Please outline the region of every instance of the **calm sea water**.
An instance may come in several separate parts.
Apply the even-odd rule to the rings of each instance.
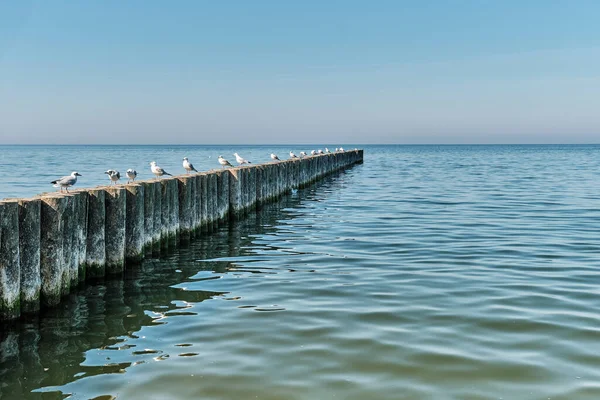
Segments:
[[[149,399],[600,399],[600,146],[366,146],[365,163],[308,188],[162,258],[150,260],[126,273],[125,280],[109,280],[86,286],[70,296],[61,307],[11,327],[3,325],[0,346],[0,393],[3,398]],[[144,164],[154,159],[168,169],[178,170],[179,158],[186,155],[201,168],[213,167],[215,157],[235,149],[199,148],[195,149],[139,147],[46,148],[2,147],[2,168],[16,172],[0,184],[4,196],[33,194],[43,190],[46,178],[76,169],[94,185],[107,167],[125,169],[130,165],[144,171]],[[255,160],[266,160],[272,148],[247,147],[241,154]],[[38,165],[23,165],[30,156]]]

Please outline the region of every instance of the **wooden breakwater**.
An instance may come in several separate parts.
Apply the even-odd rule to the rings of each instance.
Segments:
[[[363,161],[363,150],[356,150],[309,156],[304,158],[212,171],[157,180],[139,181],[131,184],[76,190],[69,193],[51,193],[28,199],[10,199],[0,201],[0,320],[14,319],[25,313],[35,313],[43,307],[52,307],[59,304],[62,297],[86,280],[122,273],[128,264],[140,263],[146,257],[157,256],[180,243],[201,237],[226,221],[239,218],[263,204],[274,200],[296,188],[301,188],[329,174]]]

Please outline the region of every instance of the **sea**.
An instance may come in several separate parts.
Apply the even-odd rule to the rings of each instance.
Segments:
[[[128,269],[123,276],[85,284],[68,296],[60,306],[0,327],[0,398],[5,399],[385,399],[600,399],[600,145],[356,145],[343,146],[364,148],[364,163],[332,175],[311,186],[294,192],[237,222],[226,225],[178,249]],[[217,168],[219,154],[234,162],[234,151],[255,163],[267,162],[272,151],[281,157],[326,146],[39,146],[0,146],[0,197],[27,197],[55,189],[48,182],[76,170],[82,175],[75,187],[88,187],[108,183],[104,170],[136,168],[141,179],[150,178],[149,162],[153,160],[172,174],[182,174],[181,159],[186,155],[199,171]]]

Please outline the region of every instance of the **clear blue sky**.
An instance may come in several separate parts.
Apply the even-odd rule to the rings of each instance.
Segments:
[[[466,143],[600,143],[600,1],[466,1],[336,0],[142,1],[0,0],[0,143]]]

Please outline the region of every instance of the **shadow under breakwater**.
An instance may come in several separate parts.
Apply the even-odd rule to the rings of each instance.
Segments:
[[[123,276],[115,276],[87,284],[71,294],[57,307],[43,310],[38,315],[26,317],[11,323],[3,323],[0,329],[0,399],[38,398],[61,399],[69,396],[51,387],[61,386],[81,378],[102,374],[121,373],[130,366],[143,360],[116,362],[107,358],[100,366],[96,359],[93,365],[86,365],[89,350],[128,347],[127,339],[134,338],[145,327],[161,324],[161,315],[185,315],[188,306],[228,293],[208,291],[187,291],[175,286],[182,283],[193,281],[192,277],[202,271],[226,274],[229,270],[231,262],[209,260],[230,257],[249,256],[250,252],[244,249],[252,244],[253,236],[274,232],[282,221],[295,219],[293,209],[305,201],[312,201],[316,188],[340,177],[343,171],[275,202],[265,204],[242,220],[231,222],[157,259],[149,259],[125,271]],[[135,354],[153,358],[161,355],[151,350],[132,349]]]

